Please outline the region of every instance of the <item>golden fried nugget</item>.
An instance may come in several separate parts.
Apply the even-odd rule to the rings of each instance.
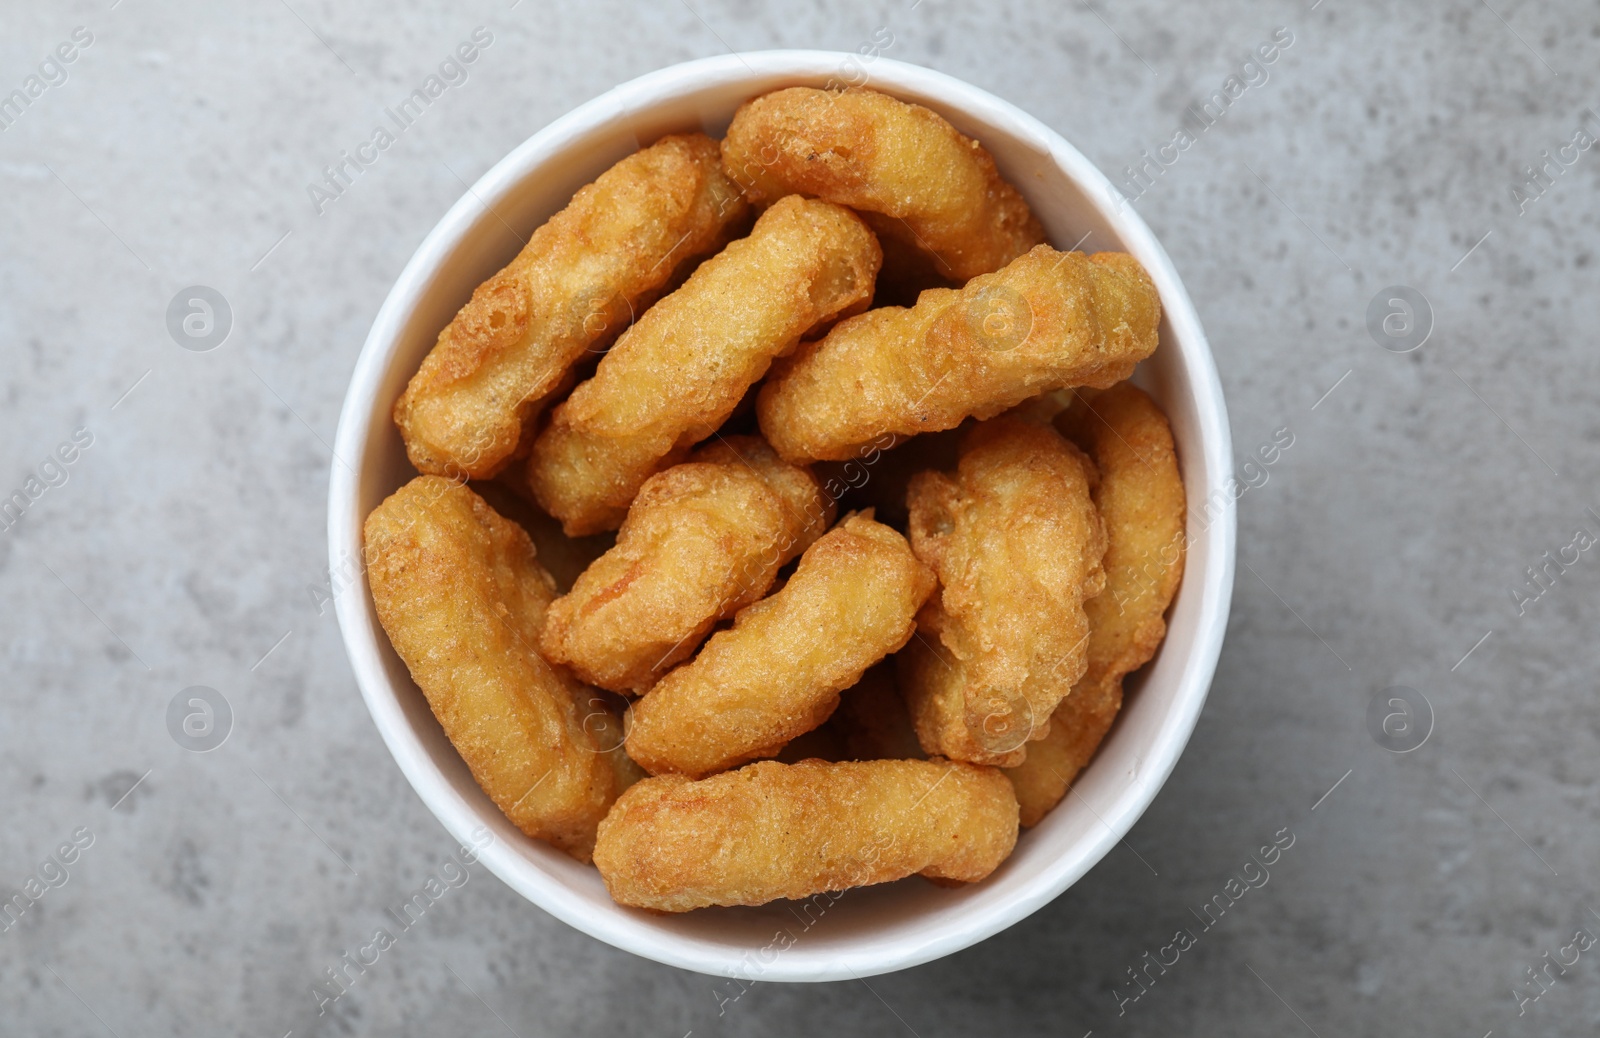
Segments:
[[[551,425],[536,440],[528,465],[528,482],[538,500],[573,536],[618,526],[642,482],[720,426],[776,358],[792,351],[804,333],[868,303],[882,254],[874,237],[857,216],[840,206],[794,197],[785,199],[762,214],[751,233],[699,267],[683,286],[659,302],[617,341],[591,378],[552,413]]]
[[[598,823],[621,791],[640,774],[620,749],[621,723],[599,695],[545,662],[534,650],[555,587],[538,562],[527,533],[496,513],[475,492],[442,477],[421,475],[394,493],[370,514],[363,528],[368,575],[379,620],[449,738],[489,797],[526,835],[547,840],[579,860],[589,862]]]
[[[722,144],[724,168],[758,206],[795,193],[849,206],[863,213],[876,234],[899,245],[932,254],[939,274],[958,283],[999,269],[1044,240],[1043,229],[1019,193],[1000,176],[992,157],[978,142],[962,135],[936,112],[869,89],[826,90],[795,86],[756,98],[739,107]]]
[[[916,611],[933,589],[933,576],[899,533],[861,514],[849,516],[807,549],[783,589],[738,613],[732,628],[713,635],[697,657],[668,674],[633,707],[627,754],[651,773],[674,772],[699,777],[755,758],[776,755],[788,741],[826,721],[839,702],[839,692],[855,683],[867,667],[903,646],[912,633]]]
[[[868,669],[857,684],[841,693],[840,705],[824,727],[836,730],[842,738],[843,752],[841,759],[871,760],[878,759],[916,759],[924,756],[907,708],[897,688],[892,661],[885,661]]]
[[[895,880],[917,873],[938,880],[973,883],[988,876],[1012,852],[1017,836],[1017,810],[1013,790],[996,769],[945,761],[884,760],[837,763],[812,760],[790,765],[767,761],[702,780],[665,776],[642,780],[622,796],[601,825],[594,858],[611,897],[622,904],[673,913],[714,905],[756,905]]]
[[[1085,671],[1088,632],[1084,601],[1102,592],[1106,533],[1090,494],[1098,475],[1088,458],[1049,426],[1006,416],[976,425],[964,436],[955,478],[933,470],[914,477],[909,490],[910,540],[917,557],[934,569],[941,586],[918,615],[919,644],[907,653],[899,680],[924,750],[973,763],[1014,765],[1022,761],[1025,741],[1041,737],[1049,728],[1051,714]]]
[[[690,457],[692,462],[738,466],[759,475],[782,500],[793,521],[807,533],[805,542],[789,556],[802,552],[834,522],[833,503],[822,490],[814,474],[808,468],[787,463],[758,435],[718,435],[715,439],[702,444]]]
[[[1125,253],[1060,253],[1042,244],[996,273],[972,279],[962,290],[935,289],[924,292],[912,309],[885,307],[842,321],[824,338],[803,344],[793,356],[776,364],[757,401],[761,431],[782,456],[794,462],[846,459],[886,434],[910,435],[955,427],[966,417],[988,418],[1046,390],[1087,385],[1105,388],[1125,378],[1156,348],[1161,305],[1153,283],[1135,259]]]
[[[672,279],[676,271],[719,248],[744,226],[749,207],[721,170],[717,143],[701,134],[670,136],[622,160],[574,196],[568,206],[535,231],[527,245],[507,267],[482,284],[442,333],[393,410],[413,464],[423,472],[459,477],[486,478],[496,473],[517,453],[526,427],[558,389],[565,373],[589,351],[603,349]]]
[[[1123,677],[1151,659],[1165,635],[1164,614],[1180,583],[1184,561],[1185,496],[1170,428],[1163,413],[1145,393],[1128,383],[1105,392],[1084,394],[1056,420],[1060,428],[1092,455],[1102,476],[1094,497],[1106,525],[1105,591],[1086,604],[1090,630],[1086,673],[1055,712],[1049,735],[1028,745],[1026,761],[1006,772],[1017,789],[1024,826],[1034,826],[1059,800],[1101,743],[1121,706]]]
[[[548,611],[540,645],[547,660],[568,665],[583,679],[608,690],[643,693],[673,666],[694,653],[714,625],[767,594],[781,566],[814,542],[833,521],[833,508],[807,470],[784,462],[757,437],[735,437],[649,478],[633,502],[612,549],[595,561]]]

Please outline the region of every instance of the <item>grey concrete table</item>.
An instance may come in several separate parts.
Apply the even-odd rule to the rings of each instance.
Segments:
[[[807,5],[668,0],[642,5],[229,3],[9,3],[0,19],[0,98],[0,353],[4,361],[0,494],[23,494],[0,533],[4,713],[0,726],[0,888],[39,894],[0,937],[0,1031],[7,1035],[683,1035],[836,1033],[1118,1035],[1541,1035],[1593,1033],[1600,1019],[1600,955],[1573,935],[1600,934],[1600,711],[1596,704],[1600,516],[1599,157],[1600,8],[1592,3],[1076,3]],[[359,700],[330,609],[319,612],[329,445],[346,380],[370,320],[414,246],[472,179],[549,120],[624,79],[693,56],[779,46],[873,49],[965,77],[1039,115],[1120,180],[1174,257],[1207,324],[1229,399],[1238,458],[1292,436],[1274,464],[1248,469],[1231,631],[1206,711],[1172,780],[1126,841],[1070,891],[1019,926],[948,960],[863,983],[752,987],[735,1001],[712,980],[639,960],[567,929],[475,867],[319,1018],[311,987],[454,850],[393,765]],[[481,25],[491,40],[459,80],[337,198],[313,200],[308,188]],[[168,702],[191,685],[217,689],[231,710],[231,738],[215,753],[190,752],[168,728]],[[169,300],[191,285],[212,287],[229,305],[227,340],[205,353],[181,348],[166,326]],[[1253,874],[1258,884],[1202,933],[1201,907]],[[1295,840],[1263,879],[1245,862],[1283,829]],[[1159,972],[1180,926],[1201,938]],[[1277,39],[1270,65],[1250,55]]]

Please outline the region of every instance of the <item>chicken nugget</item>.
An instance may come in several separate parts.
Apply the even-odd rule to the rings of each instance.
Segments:
[[[1121,707],[1123,677],[1151,659],[1166,634],[1164,615],[1180,584],[1185,557],[1185,495],[1169,424],[1157,405],[1142,391],[1126,382],[1105,392],[1084,394],[1056,420],[1062,430],[1091,454],[1102,476],[1094,498],[1106,526],[1105,591],[1085,604],[1089,623],[1086,672],[1055,712],[1048,736],[1028,745],[1025,762],[1006,771],[1018,792],[1024,826],[1034,826],[1060,799],[1099,746]]]
[[[701,133],[668,137],[618,162],[539,228],[513,262],[483,284],[444,330],[393,410],[411,461],[420,471],[454,477],[488,478],[504,467],[525,443],[523,433],[586,351],[603,349],[682,269],[717,249],[744,227],[749,207],[721,169],[717,143]]]
[[[882,255],[875,238],[857,216],[841,206],[794,197],[785,199],[762,214],[751,233],[701,265],[682,287],[659,302],[617,341],[594,374],[552,413],[551,425],[536,439],[528,465],[528,481],[537,500],[574,536],[617,527],[642,483],[725,422],[747,390],[764,375],[774,358],[791,352],[804,333],[868,303]]]
[[[793,554],[798,554],[816,540],[834,522],[833,501],[827,498],[814,474],[806,466],[797,466],[785,461],[758,435],[718,435],[715,439],[702,444],[690,457],[692,462],[737,466],[760,476],[782,500],[793,521],[808,534],[804,542]]]
[[[782,461],[759,437],[735,437],[647,479],[632,504],[612,548],[581,573],[569,594],[557,599],[548,612],[539,646],[548,660],[569,665],[582,679],[612,691],[645,692],[670,668],[694,653],[714,625],[767,594],[780,567],[821,536],[833,519],[833,507],[808,471]]]
[[[960,290],[930,289],[910,309],[885,307],[842,321],[824,338],[804,344],[792,357],[778,363],[759,395],[756,409],[763,434],[780,454],[795,463],[844,459],[888,433],[907,436],[954,427],[970,415],[984,420],[1046,390],[1087,385],[1105,388],[1123,379],[1156,348],[1161,305],[1155,287],[1138,262],[1125,253],[1060,253],[1042,244],[995,273],[975,278]]]
[[[534,650],[555,583],[538,563],[531,540],[519,526],[495,513],[474,491],[439,476],[419,476],[393,494],[369,514],[364,527],[366,564],[378,618],[445,732],[491,800],[528,836],[547,840],[580,861],[590,861],[597,824],[622,790],[641,774],[620,750],[621,723],[599,695],[544,661]]]
[[[623,795],[601,825],[594,860],[612,898],[622,904],[670,913],[714,905],[759,905],[781,898],[797,899],[921,874],[937,881],[962,883],[983,880],[1010,855],[1017,837],[1017,809],[1013,790],[996,769],[946,761],[883,760],[836,763],[812,760],[790,765],[766,761],[696,782],[680,775],[644,779]]]
[[[795,193],[849,206],[863,213],[875,232],[902,248],[930,254],[939,274],[958,283],[999,269],[1045,240],[1042,227],[1018,192],[1000,176],[992,157],[977,141],[962,135],[935,111],[868,89],[827,90],[795,86],[756,98],[739,107],[721,146],[725,168],[751,201],[760,206]]]
[[[908,494],[911,544],[919,559],[933,567],[941,586],[918,615],[919,643],[902,655],[901,684],[923,748],[930,753],[982,764],[1020,764],[1026,742],[1047,732],[1051,715],[1085,671],[1088,631],[1084,601],[1102,592],[1106,533],[1090,494],[1098,475],[1089,459],[1048,425],[1005,416],[976,425],[964,436],[955,478],[933,470],[914,477]]]
[[[912,633],[915,613],[934,588],[932,571],[916,559],[904,537],[863,513],[847,517],[807,549],[783,589],[738,613],[732,628],[713,635],[696,658],[669,673],[634,707],[626,744],[629,756],[651,773],[674,772],[699,777],[755,758],[776,755],[788,741],[826,721],[839,702],[839,693],[856,682],[867,667],[903,646]]]

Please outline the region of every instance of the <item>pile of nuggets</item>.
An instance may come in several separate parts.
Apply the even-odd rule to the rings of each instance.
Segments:
[[[364,527],[369,581],[382,625],[476,780],[518,829],[595,865],[616,902],[662,912],[762,903],[920,875],[947,886],[983,880],[1062,797],[1108,731],[1122,703],[1122,680],[1156,653],[1183,565],[1185,499],[1168,422],[1149,397],[1123,380],[1156,348],[1161,303],[1149,276],[1129,254],[1058,252],[985,149],[932,111],[868,89],[789,88],[743,104],[722,142],[699,134],[668,136],[622,160],[571,198],[447,325],[393,410],[410,458],[421,474],[373,510]]]

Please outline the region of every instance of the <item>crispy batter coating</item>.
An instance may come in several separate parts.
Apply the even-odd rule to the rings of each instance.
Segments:
[[[910,435],[955,427],[966,417],[989,418],[1043,391],[1076,386],[1106,387],[1129,376],[1138,362],[1156,349],[1161,306],[1155,287],[1136,260],[1124,253],[1060,253],[1042,244],[995,273],[975,278],[961,290],[935,289],[924,292],[912,309],[883,307],[841,322],[825,338],[803,344],[793,357],[779,363],[759,394],[757,409],[762,432],[783,457],[796,462],[845,459],[886,434]]]
[[[1011,787],[995,769],[945,761],[885,760],[835,763],[813,760],[790,765],[766,761],[696,782],[678,775],[645,779],[625,793],[601,825],[594,859],[612,897],[621,904],[676,913],[713,905],[755,905],[896,880],[916,873],[943,881],[975,882],[986,877],[1011,853],[1017,837],[1017,808]]]
[[[474,491],[438,476],[420,476],[399,490],[370,513],[364,528],[368,575],[379,619],[445,731],[483,789],[524,834],[549,841],[581,861],[589,862],[598,824],[618,794],[640,774],[620,749],[621,723],[599,695],[548,664],[533,650],[555,587],[536,559],[532,542],[521,528],[497,514]]]
[[[781,499],[793,522],[807,534],[804,543],[789,556],[797,555],[816,540],[834,521],[833,503],[823,492],[814,474],[808,468],[787,463],[758,435],[717,435],[715,439],[702,444],[689,458],[693,462],[737,466],[759,475]]]
[[[856,682],[867,667],[900,648],[912,634],[915,613],[933,589],[933,576],[899,533],[861,514],[849,516],[807,549],[783,589],[738,613],[733,628],[714,634],[696,658],[666,675],[633,709],[627,754],[653,774],[673,772],[699,777],[756,758],[777,754],[789,740],[824,723],[839,703],[839,693]]]
[[[833,505],[807,470],[784,462],[757,436],[719,440],[690,461],[650,476],[631,505],[614,546],[579,576],[570,593],[556,600],[548,612],[539,646],[548,660],[569,665],[582,679],[609,690],[643,693],[678,662],[693,654],[715,624],[766,595],[780,567],[820,537],[833,520]]]
[[[955,478],[933,470],[914,477],[909,491],[910,541],[918,557],[934,569],[941,587],[918,615],[919,644],[907,653],[900,681],[923,747],[927,752],[976,763],[1015,765],[1023,758],[1025,741],[1041,737],[1049,728],[1051,714],[1085,671],[1088,632],[1084,602],[1103,590],[1106,534],[1090,493],[1098,477],[1090,460],[1049,426],[1006,416],[976,425],[964,436]]]
[[[717,143],[701,134],[670,136],[622,160],[574,196],[569,205],[537,230],[516,259],[478,288],[440,336],[393,410],[413,464],[422,472],[477,479],[492,476],[516,454],[525,429],[586,351],[603,349],[673,278],[675,271],[718,249],[745,225],[749,207],[721,170]]]
[[[939,274],[958,283],[997,270],[1044,240],[1043,229],[1019,193],[1000,176],[992,157],[978,142],[962,135],[936,112],[869,89],[826,90],[794,86],[748,101],[738,109],[722,144],[724,168],[758,206],[795,193],[843,204],[862,212],[878,235],[899,245],[931,253]]]
[[[553,412],[551,424],[536,440],[528,467],[529,485],[539,501],[573,536],[618,526],[642,482],[720,426],[776,358],[792,351],[804,333],[867,304],[882,255],[875,238],[858,217],[840,206],[791,196],[765,211],[750,234],[700,266],[682,287],[660,301],[617,341],[591,378]]]
[[[1026,761],[1007,772],[1018,792],[1024,826],[1033,826],[1062,798],[1071,782],[1091,758],[1121,708],[1123,677],[1151,659],[1166,633],[1164,614],[1180,583],[1184,561],[1185,495],[1170,429],[1164,414],[1144,392],[1127,383],[1104,392],[1080,394],[1078,402],[1056,419],[1059,427],[1093,456],[1102,476],[1094,497],[1107,527],[1106,590],[1086,604],[1090,629],[1086,672],[1067,699],[1056,710],[1049,735],[1028,746]]]

